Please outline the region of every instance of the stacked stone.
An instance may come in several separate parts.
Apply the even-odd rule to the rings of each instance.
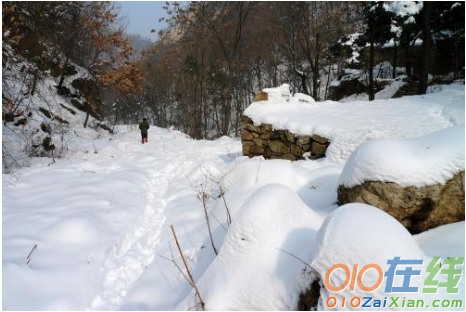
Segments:
[[[248,116],[243,116],[242,123],[242,129],[241,138],[243,149],[243,155],[251,157],[258,156],[263,156],[267,159],[280,159],[295,160],[304,159],[304,154],[310,152],[310,159],[316,159],[325,157],[325,153],[329,144],[329,140],[318,135],[308,136],[299,136],[287,130],[274,130],[271,124],[254,125],[253,121]]]

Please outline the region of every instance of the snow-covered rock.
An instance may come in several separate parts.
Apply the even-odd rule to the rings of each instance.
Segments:
[[[406,259],[420,259],[424,256],[409,232],[391,216],[371,206],[362,204],[349,204],[340,207],[328,216],[318,232],[315,250],[312,257],[311,266],[323,279],[331,266],[341,263],[345,265],[352,271],[355,264],[359,264],[359,270],[371,263],[379,264],[384,272],[388,269],[387,260],[392,259],[396,256]],[[325,287],[321,288],[318,310],[327,310],[326,304],[328,297],[336,297],[340,307],[343,297],[352,298],[356,296],[364,297],[366,293],[356,287],[355,291],[350,291],[350,286],[339,292],[332,292]],[[345,271],[336,269],[330,278],[330,285],[337,286],[343,284],[346,278]],[[374,285],[378,278],[377,270],[368,270],[364,276],[364,285]],[[377,290],[370,294],[375,298],[385,298],[385,280]],[[351,308],[348,302],[346,309]]]
[[[342,98],[350,96],[355,94],[359,94],[365,92],[367,88],[360,80],[356,75],[355,77],[351,76],[345,76],[340,80],[332,81],[329,87],[328,94],[328,99],[337,101],[342,99]]]
[[[408,139],[384,139],[368,141],[357,148],[348,160],[340,177],[340,184],[348,188],[361,184],[367,181],[394,182],[403,187],[413,186],[420,187],[428,185],[443,184],[454,176],[455,174],[465,170],[465,125],[460,125],[420,137]]]
[[[357,202],[370,204],[386,212],[394,217],[406,227],[410,232],[415,234],[445,224],[464,221],[465,217],[464,186],[464,172],[456,174],[444,184],[438,184],[421,187],[402,187],[396,183],[388,182],[366,182],[348,189],[341,185],[338,189],[338,195],[339,203],[344,204]]]
[[[418,233],[445,224],[461,221],[465,219],[464,192],[465,131],[464,126],[457,126],[418,138],[401,140],[375,140],[364,143],[349,158],[340,177],[340,186],[338,190],[338,201],[343,204],[355,202],[367,203],[387,212],[398,220],[412,233]]]
[[[275,88],[269,88],[263,89],[263,93],[264,92],[268,94],[268,101],[275,102],[279,102],[288,101],[291,97],[290,87],[288,84],[284,84],[280,86]]]
[[[382,270],[382,274],[387,271],[390,265],[386,261],[399,257],[404,260],[423,260],[423,264],[415,265],[403,264],[397,266],[397,271],[412,265],[416,270],[421,270],[421,276],[412,276],[409,286],[423,288],[427,275],[426,268],[432,259],[423,253],[416,241],[404,227],[393,218],[379,209],[363,204],[349,204],[340,207],[328,216],[317,233],[316,247],[311,260],[311,266],[322,280],[326,275],[327,271],[335,264],[345,264],[353,275],[354,265],[358,265],[358,273],[365,266],[369,264],[377,264]],[[349,284],[346,288],[338,292],[332,292],[323,285],[320,289],[317,310],[354,310],[348,301],[354,297],[367,297],[368,293],[356,285],[354,291]],[[441,301],[445,299],[455,300],[464,298],[464,280],[457,286],[460,290],[458,294],[448,294],[445,288],[439,288],[438,294],[422,294],[422,290],[416,293],[410,293],[409,300],[422,299],[429,303],[436,299]],[[400,293],[385,293],[387,279],[384,275],[382,281],[378,288],[370,292],[370,296],[374,299],[387,300],[388,304],[392,303],[389,297],[399,297]],[[362,277],[362,283],[367,287],[374,285],[379,280],[379,275],[375,269],[368,269]],[[347,277],[345,270],[337,269],[330,276],[330,284],[335,287],[343,284]],[[394,275],[393,286],[398,287],[402,285],[404,280],[403,275]],[[333,308],[327,307],[327,300],[331,297],[335,297],[338,304]],[[441,282],[446,280],[447,276],[440,274],[435,278]],[[346,297],[346,304],[342,307],[343,297]],[[461,233],[458,226],[456,234]],[[363,309],[360,305],[359,309]]]

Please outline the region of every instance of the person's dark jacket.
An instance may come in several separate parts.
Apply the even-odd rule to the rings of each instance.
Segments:
[[[140,129],[142,134],[147,134],[148,130],[150,127],[149,123],[147,121],[143,120],[139,125],[139,129]]]

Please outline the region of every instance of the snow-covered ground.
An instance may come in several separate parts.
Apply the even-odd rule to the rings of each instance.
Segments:
[[[240,141],[225,137],[212,141],[195,141],[177,131],[152,127],[149,131],[149,144],[142,145],[136,126],[119,126],[116,135],[93,140],[76,138],[73,144],[75,153],[52,164],[36,159],[27,167],[2,176],[3,206],[3,261],[3,310],[164,310],[201,308],[198,296],[186,279],[187,274],[169,226],[174,226],[182,250],[207,310],[295,310],[299,293],[308,286],[310,273],[305,261],[321,273],[334,263],[377,263],[381,265],[394,255],[425,260],[426,267],[432,257],[465,257],[464,222],[447,225],[412,236],[394,219],[378,209],[365,205],[349,205],[337,209],[337,189],[346,159],[360,142],[376,137],[395,139],[420,136],[457,125],[464,138],[464,86],[452,85],[437,93],[386,101],[346,103],[327,102],[316,103],[304,96],[292,97],[289,103],[257,103],[253,119],[307,133],[328,134],[343,147],[346,129],[349,145],[339,157],[297,161],[253,159],[241,156]],[[425,155],[417,150],[432,137],[441,140],[443,134],[432,134],[408,151],[422,159]],[[436,298],[464,299],[464,279],[461,279],[459,295],[446,295],[443,290]],[[444,151],[456,150],[455,142],[441,142]],[[203,201],[209,217],[212,239],[209,235]],[[390,144],[406,144],[393,139]],[[461,135],[449,136],[456,142]]]
[[[68,159],[59,160],[53,166],[39,165],[17,171],[11,175],[3,175],[3,309],[55,310],[116,309],[140,275],[158,255],[158,249],[166,247],[170,239],[165,232],[167,224],[180,225],[178,229],[182,241],[188,245],[187,236],[195,243],[197,231],[203,239],[202,210],[199,206],[195,191],[191,189],[188,178],[195,184],[200,176],[200,168],[223,171],[225,166],[230,166],[240,150],[240,143],[226,137],[212,142],[191,140],[181,133],[154,128],[149,133],[150,144],[142,145],[139,141],[139,134],[135,131],[81,144],[81,152]],[[159,296],[155,308],[169,308],[174,306],[175,291],[170,287],[177,283],[177,272],[171,269],[172,263],[162,260],[163,270],[156,274],[159,287],[150,291],[152,298]],[[26,258],[36,244],[28,265]],[[174,202],[179,202],[176,208],[168,209]]]

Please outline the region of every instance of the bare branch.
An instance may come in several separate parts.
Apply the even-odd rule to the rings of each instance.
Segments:
[[[183,261],[183,263],[185,267],[190,280],[191,280],[191,284],[195,290],[197,296],[200,302],[200,303],[202,310],[205,310],[205,304],[202,298],[199,290],[195,282],[188,265],[184,255],[181,248],[173,225],[170,225],[172,233],[176,243],[179,252]]]

